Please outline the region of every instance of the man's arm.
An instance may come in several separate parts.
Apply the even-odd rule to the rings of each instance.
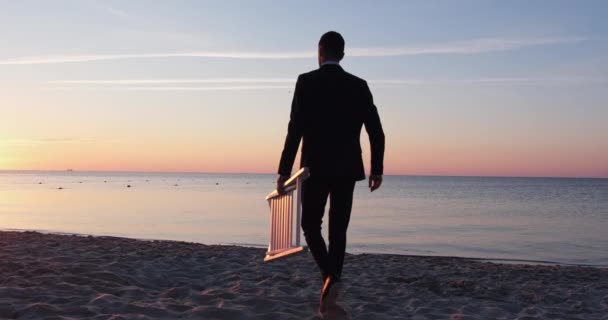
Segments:
[[[385,142],[385,137],[377,109],[373,101],[373,97],[366,82],[365,85],[365,101],[366,103],[364,117],[364,124],[369,137],[371,152],[371,171],[369,183],[369,188],[373,191],[380,187],[382,182]]]
[[[278,172],[280,176],[277,182],[277,190],[282,194],[282,185],[290,175],[297,152],[303,133],[303,121],[301,113],[302,102],[301,104],[302,84],[301,77],[298,77],[296,84],[291,108],[290,119],[288,126],[288,130],[280,160]]]

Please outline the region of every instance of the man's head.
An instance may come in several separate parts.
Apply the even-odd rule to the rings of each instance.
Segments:
[[[342,36],[338,32],[330,31],[324,34],[323,34],[319,41],[318,48],[318,55],[319,65],[321,65],[326,61],[340,61],[344,56],[344,52],[345,42]]]

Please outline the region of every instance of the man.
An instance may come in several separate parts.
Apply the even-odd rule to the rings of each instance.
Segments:
[[[324,283],[321,296],[321,306],[329,299],[335,299],[335,292],[341,276],[346,244],[346,233],[350,218],[355,182],[366,178],[361,154],[360,137],[363,124],[369,136],[371,148],[371,174],[369,178],[369,186],[371,191],[378,189],[382,183],[384,148],[385,138],[377,110],[367,83],[363,80],[344,71],[339,63],[344,56],[344,40],[338,32],[329,31],[322,36],[318,45],[318,55],[319,69],[300,75],[297,81],[293,99],[287,135],[282,153],[278,172],[277,189],[279,193],[283,193],[284,189],[283,185],[290,175],[299,144],[302,138],[301,166],[310,168],[310,176],[302,185],[302,228],[309,248],[321,272]],[[327,248],[321,233],[322,220],[328,195],[330,199],[329,218],[329,247]]]

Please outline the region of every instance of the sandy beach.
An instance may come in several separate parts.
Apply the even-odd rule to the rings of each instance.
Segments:
[[[313,261],[308,253],[268,263],[263,263],[264,249],[229,246],[216,246],[170,241],[147,241],[121,238],[44,234],[33,232],[0,232],[0,319],[317,319],[318,297],[321,283]],[[347,255],[344,272],[344,305],[354,319],[608,319],[608,270],[599,268],[532,265],[502,264],[455,258],[363,254]]]

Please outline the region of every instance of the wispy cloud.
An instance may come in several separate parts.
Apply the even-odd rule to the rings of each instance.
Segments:
[[[90,79],[49,81],[47,89],[56,90],[106,90],[129,91],[228,91],[253,90],[293,89],[295,78],[207,78],[205,79],[111,79],[95,80]],[[372,85],[378,87],[459,85],[504,85],[527,86],[558,85],[572,85],[602,83],[608,82],[608,78],[574,75],[567,75],[559,76],[554,75],[550,76],[520,77],[496,77],[456,79],[452,78],[442,78],[426,79],[422,78],[400,79],[374,79],[367,81]]]
[[[564,76],[552,76],[520,77],[501,77],[479,78],[449,79],[407,79],[385,80],[370,80],[369,82],[373,84],[388,86],[395,85],[520,85],[524,86],[555,85],[572,85],[585,84],[604,83],[608,82],[608,78],[604,77],[569,75]]]
[[[529,38],[510,39],[506,38],[485,38],[469,40],[430,44],[395,47],[355,48],[349,50],[350,56],[376,57],[397,56],[435,54],[474,54],[501,51],[508,51],[532,46],[551,45],[573,43],[584,41],[589,38],[574,36],[572,37]]]
[[[590,84],[604,83],[608,81],[608,78],[604,77],[588,76],[570,75],[568,76],[558,76],[536,77],[515,77],[493,78],[462,79],[450,82],[457,84],[471,84],[473,85],[478,84],[501,85],[567,85]]]
[[[313,52],[243,52],[197,51],[199,52],[173,53],[153,53],[131,54],[102,54],[80,55],[56,55],[29,57],[0,60],[0,65],[22,65],[45,64],[84,62],[89,62],[115,60],[132,59],[167,58],[176,58],[180,57],[193,58],[219,58],[242,59],[294,59],[315,57]]]
[[[239,86],[141,86],[107,87],[108,86],[100,87],[68,87],[65,86],[61,87],[51,87],[46,89],[55,90],[100,90],[123,91],[247,91],[264,90],[287,89],[293,89],[293,85],[243,85]]]
[[[295,85],[295,77],[290,78],[217,78],[195,79],[113,79],[93,80],[89,79],[71,80],[60,80],[48,81],[47,83],[53,85],[68,85],[74,87],[97,86],[117,86],[140,85],[164,85],[168,84],[172,85],[189,84],[241,84],[245,83],[250,84],[286,84]],[[389,79],[387,80],[371,80],[367,82],[376,84],[397,85],[420,85],[437,83],[437,80],[405,79]]]
[[[575,43],[587,40],[587,37],[572,36],[570,37],[533,38],[519,38],[515,39],[503,38],[487,38],[439,43],[430,43],[426,44],[382,47],[354,48],[347,49],[347,56],[358,57],[383,57],[440,54],[476,54],[500,51],[516,50],[524,47]],[[201,51],[166,53],[103,54],[61,55],[54,55],[34,56],[0,60],[0,65],[24,65],[105,61],[130,59],[173,58],[185,57],[192,58],[257,59],[265,60],[280,59],[299,59],[315,57],[317,51],[311,50],[309,51],[271,51],[265,52],[257,51]]]
[[[98,80],[63,80],[49,81],[50,84],[62,84],[85,85],[122,85],[145,84],[186,84],[184,83],[193,84],[202,84],[217,83],[221,84],[230,83],[232,84],[237,83],[292,83],[296,80],[292,78],[209,78],[207,79],[120,79]]]
[[[132,15],[122,10],[110,5],[110,4],[105,1],[99,0],[91,0],[91,4],[96,7],[106,12],[111,15],[124,19],[128,19],[132,18]]]

